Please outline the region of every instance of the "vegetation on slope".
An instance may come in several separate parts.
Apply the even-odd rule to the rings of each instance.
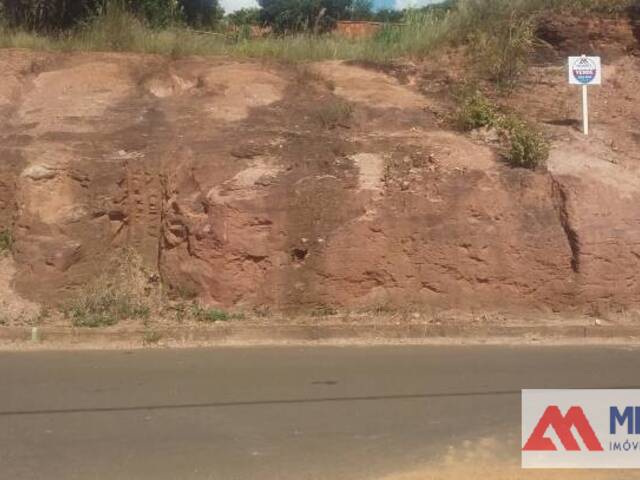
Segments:
[[[567,15],[591,12],[615,15],[640,6],[640,0],[448,0],[436,6],[405,10],[400,19],[401,25],[390,23],[371,38],[349,39],[330,33],[332,24],[339,18],[373,18],[367,0],[260,0],[263,9],[232,14],[221,22],[217,0],[83,0],[71,3],[61,0],[0,0],[0,47],[15,47],[72,51],[126,51],[162,54],[177,57],[189,55],[220,55],[255,58],[268,58],[293,62],[338,59],[384,62],[400,58],[421,59],[446,46],[468,47],[471,69],[477,78],[490,81],[501,90],[510,90],[527,70],[529,58],[536,44],[535,35],[540,15],[552,11]],[[512,117],[493,114],[492,127],[502,130],[511,147],[505,157],[512,165],[535,168],[543,164],[548,152],[546,141],[534,128]],[[321,121],[329,128],[349,113],[336,108],[325,111]],[[254,38],[239,26],[268,26],[271,33]],[[470,124],[463,128],[477,127],[486,120],[472,116],[489,114],[481,108],[466,119]]]
[[[11,6],[18,0],[0,0],[0,5],[4,5],[4,27],[0,27],[0,47],[16,47],[71,50],[118,50],[175,55],[207,54],[280,59],[298,61],[332,58],[382,61],[400,57],[424,57],[443,45],[473,43],[479,62],[487,67],[487,73],[499,80],[515,77],[524,69],[523,61],[532,45],[535,22],[540,11],[562,10],[567,13],[591,10],[612,13],[620,12],[639,2],[635,0],[458,0],[439,7],[404,11],[401,26],[389,25],[373,38],[352,40],[329,34],[315,34],[310,14],[305,17],[304,27],[289,35],[275,34],[253,39],[235,35],[229,24],[248,18],[250,23],[256,21],[256,15],[230,17],[229,21],[217,25],[209,18],[210,34],[194,31],[183,20],[202,18],[196,15],[186,16],[184,5],[197,0],[148,0],[134,3],[136,8],[127,7],[126,0],[110,0],[99,8],[85,10],[93,13],[74,27],[66,16],[59,23],[60,29],[54,33],[36,33],[42,20],[34,20],[28,12],[16,13]],[[143,6],[157,1],[167,2],[166,13],[171,7],[182,13],[182,20],[170,21],[148,6],[147,11]],[[274,25],[274,31],[281,33],[288,30]]]

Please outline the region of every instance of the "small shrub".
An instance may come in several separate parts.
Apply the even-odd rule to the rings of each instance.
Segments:
[[[13,239],[12,235],[10,231],[6,229],[0,231],[0,256],[6,255],[12,251],[13,243]]]
[[[473,55],[478,71],[496,83],[500,88],[512,88],[520,77],[527,71],[529,58],[534,46],[534,22],[532,18],[517,19],[511,18],[505,20],[496,30],[479,32],[472,36],[470,48]]]
[[[253,309],[253,313],[256,317],[261,318],[265,318],[271,315],[271,311],[269,306],[267,305],[262,305],[260,306],[255,306]]]
[[[175,320],[181,323],[187,318],[189,314],[190,308],[188,304],[184,302],[179,302],[169,307],[174,312]]]
[[[302,86],[306,86],[311,83],[320,82],[322,78],[319,73],[313,70],[306,65],[296,65],[295,70],[296,80],[298,84]]]
[[[315,113],[319,121],[324,128],[332,129],[338,126],[347,126],[348,123],[353,113],[353,107],[349,104],[340,100],[336,100],[325,105],[317,109]]]
[[[497,108],[482,92],[477,89],[464,87],[460,93],[456,94],[459,106],[456,112],[454,120],[457,126],[463,130],[470,131],[478,128],[495,126],[499,117]]]
[[[198,296],[198,292],[196,288],[192,286],[186,285],[180,285],[175,288],[173,292],[179,299],[186,300],[193,300]]]
[[[510,166],[535,169],[544,165],[549,155],[549,144],[543,134],[532,125],[521,120],[513,115],[506,115],[500,112],[498,108],[477,89],[464,88],[457,96],[460,105],[456,113],[455,121],[461,129],[468,131],[484,127],[491,127],[495,128],[506,145],[504,157]]]
[[[549,156],[549,143],[542,133],[532,126],[522,121],[511,121],[507,133],[509,147],[505,155],[506,162],[512,166],[531,169],[535,169],[543,166],[546,162]]]
[[[150,329],[145,331],[143,338],[143,344],[146,345],[152,345],[156,344],[162,339],[162,335],[158,332]]]
[[[363,309],[362,312],[368,314],[375,316],[383,316],[392,313],[396,310],[390,302],[387,301],[383,302],[375,303],[370,306]]]

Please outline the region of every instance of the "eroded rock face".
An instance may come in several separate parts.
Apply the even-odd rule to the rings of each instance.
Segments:
[[[318,64],[310,75],[282,68],[199,59],[177,61],[124,55],[34,55],[3,51],[0,60],[15,83],[10,100],[1,105],[0,226],[10,227],[15,235],[16,288],[28,298],[56,304],[101,272],[116,247],[133,247],[172,290],[193,293],[211,304],[287,308],[323,304],[347,307],[412,303],[461,308],[525,308],[566,310],[602,302],[628,307],[640,302],[635,274],[640,260],[640,218],[633,207],[638,196],[635,173],[608,161],[596,142],[585,150],[573,140],[557,146],[548,173],[511,169],[499,162],[493,150],[462,135],[442,129],[429,109],[430,100],[380,72],[334,63]]]

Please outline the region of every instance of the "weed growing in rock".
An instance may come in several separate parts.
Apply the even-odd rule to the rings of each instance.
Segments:
[[[151,329],[147,329],[144,333],[143,340],[143,344],[146,345],[154,345],[158,343],[162,338],[162,335],[157,331]]]
[[[87,290],[73,301],[67,310],[67,314],[71,319],[74,326],[91,328],[111,326],[124,319],[132,319],[147,318],[150,314],[150,308],[142,303],[130,294],[117,287],[105,285],[101,287],[96,286]]]
[[[66,316],[70,318],[74,326],[92,328],[110,326],[126,319],[147,319],[151,314],[152,306],[160,304],[159,294],[149,286],[149,276],[142,264],[142,259],[134,252],[127,249],[116,254],[113,263],[114,267],[81,290],[67,306],[65,310]]]
[[[11,233],[8,229],[0,230],[0,256],[6,255],[12,251],[13,243],[13,238]]]
[[[338,314],[338,310],[336,308],[326,305],[319,305],[311,311],[310,316],[313,317],[321,317],[334,316]]]
[[[203,322],[212,323],[222,321],[227,321],[231,319],[230,315],[226,311],[214,308],[208,308],[202,307],[198,305],[193,305],[191,312],[193,317],[198,321]]]
[[[321,125],[325,128],[331,129],[339,126],[348,127],[348,123],[353,113],[353,107],[345,101],[336,100],[318,108],[315,113]]]
[[[224,310],[216,308],[209,308],[201,306],[197,304],[192,304],[190,311],[190,315],[197,321],[207,323],[223,322],[233,320],[240,320],[246,317],[241,313],[230,313]]]

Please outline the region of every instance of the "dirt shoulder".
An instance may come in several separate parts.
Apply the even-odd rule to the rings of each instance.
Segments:
[[[609,344],[636,345],[640,339],[640,325],[621,325],[588,319],[531,322],[487,319],[472,321],[460,319],[456,322],[426,321],[424,317],[414,317],[410,320],[401,320],[401,316],[381,316],[359,315],[356,319],[338,316],[325,319],[282,318],[279,322],[250,319],[205,325],[192,325],[166,326],[154,321],[153,326],[125,325],[103,328],[75,328],[49,325],[28,327],[0,327],[0,349],[83,349],[172,347],[179,348],[212,346],[300,344],[331,345],[417,344],[538,344],[551,345],[574,344],[580,345]]]

